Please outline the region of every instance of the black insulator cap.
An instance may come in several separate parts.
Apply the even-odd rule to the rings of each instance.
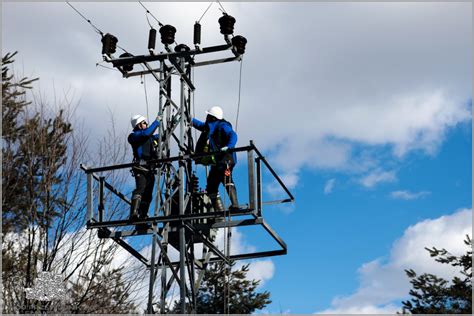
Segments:
[[[201,42],[201,26],[197,21],[194,25],[194,44],[200,44]]]
[[[175,42],[175,38],[176,28],[170,25],[165,25],[160,28],[161,40],[161,42],[166,45],[167,45],[171,44]]]
[[[244,54],[247,41],[245,37],[238,35],[232,38],[232,44],[238,54]]]
[[[116,45],[118,41],[118,39],[113,35],[109,33],[107,33],[102,37],[101,41],[103,45],[102,46],[102,54],[105,54],[110,55],[116,52]]]
[[[176,46],[174,50],[176,51],[174,52],[183,52],[190,51],[190,48],[185,44],[180,44]]]
[[[124,65],[123,64],[122,69],[127,72],[129,71],[132,71],[133,69],[133,64],[128,64],[130,65]],[[133,55],[129,53],[124,53],[119,56],[120,58],[127,57],[132,57]]]
[[[224,14],[218,21],[220,25],[220,32],[224,35],[228,35],[233,34],[234,26],[235,22],[236,22],[235,18],[225,13]]]
[[[156,37],[157,32],[156,29],[152,28],[151,28],[149,32],[148,47],[149,51],[151,49],[155,49]]]

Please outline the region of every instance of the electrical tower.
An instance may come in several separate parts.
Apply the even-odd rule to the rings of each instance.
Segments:
[[[180,312],[185,313],[195,313],[196,294],[208,263],[220,261],[228,263],[234,260],[258,258],[286,254],[287,248],[285,243],[263,219],[262,208],[264,204],[294,202],[293,196],[252,142],[247,146],[231,149],[230,152],[246,152],[249,202],[238,210],[215,211],[206,193],[199,190],[197,176],[192,172],[197,160],[217,153],[195,153],[191,129],[191,102],[195,88],[191,74],[193,68],[242,60],[247,40],[241,36],[233,36],[235,18],[225,13],[218,21],[225,41],[222,45],[207,47],[200,46],[200,24],[196,22],[194,29],[194,48],[175,43],[175,27],[163,24],[159,30],[164,51],[158,53],[155,47],[157,31],[150,28],[148,48],[150,54],[137,56],[127,53],[114,57],[117,41],[116,37],[108,33],[102,37],[102,52],[105,61],[109,62],[127,78],[135,76],[151,75],[157,80],[159,92],[158,112],[164,117],[159,127],[158,158],[141,164],[156,171],[155,200],[153,215],[146,219],[136,220],[123,219],[111,220],[104,206],[104,197],[106,189],[126,203],[131,203],[127,197],[105,180],[101,174],[111,170],[126,169],[140,165],[135,163],[98,167],[81,166],[87,177],[87,229],[97,229],[99,238],[111,238],[144,264],[150,272],[147,313],[165,313],[167,293],[175,282],[180,286]],[[219,249],[215,239],[217,230],[259,224],[280,246],[275,250],[230,255],[229,248],[227,254]],[[267,169],[288,196],[284,199],[264,202],[262,198],[262,168]],[[128,236],[151,235],[151,258],[146,258],[125,241]],[[197,57],[212,53],[229,51],[229,57],[211,60],[196,61]],[[178,96],[174,96],[171,87],[173,75],[181,80]],[[153,294],[158,275],[161,271],[161,289],[159,299]],[[179,251],[179,260],[173,261],[169,257],[170,246]],[[142,64],[147,70],[132,71],[135,64]],[[202,255],[195,254],[195,247],[202,243]],[[140,229],[140,224],[150,224],[149,228]],[[173,148],[177,148],[177,155],[171,155]],[[131,230],[126,228],[131,226],[136,226]]]

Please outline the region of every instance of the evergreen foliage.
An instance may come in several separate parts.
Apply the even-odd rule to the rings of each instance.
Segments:
[[[230,268],[223,262],[210,264],[205,271],[202,283],[198,290],[196,297],[196,313],[201,314],[221,314],[225,313],[236,314],[249,314],[262,309],[267,305],[271,303],[269,291],[258,293],[256,290],[260,282],[256,280],[247,280],[246,276],[249,270],[249,264],[243,265],[240,269],[234,270],[228,270],[235,266],[235,262],[232,263]],[[175,303],[172,313],[180,313],[180,307],[178,303]]]
[[[412,269],[405,270],[413,287],[409,293],[412,297],[411,299],[403,302],[403,313],[424,314],[472,314],[472,239],[467,235],[464,243],[468,248],[465,254],[458,256],[451,255],[446,249],[429,248],[425,248],[436,261],[443,264],[448,264],[454,267],[459,267],[462,277],[456,276],[450,282],[435,275],[426,273],[419,275]]]
[[[29,204],[25,197],[28,196],[26,181],[23,172],[24,163],[23,156],[19,148],[21,140],[27,130],[19,121],[20,116],[30,102],[27,102],[25,96],[26,90],[32,88],[31,84],[38,79],[23,78],[19,80],[15,80],[9,69],[14,60],[16,53],[7,53],[2,59],[2,168],[2,232],[6,233],[11,230],[20,231],[26,227],[28,221],[24,217],[24,210]]]

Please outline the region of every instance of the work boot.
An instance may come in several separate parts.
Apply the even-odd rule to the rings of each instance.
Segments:
[[[139,224],[135,225],[135,230],[140,231],[145,230],[149,230],[147,229],[151,228],[151,225],[147,223],[142,223],[144,224]]]
[[[228,192],[231,203],[231,206],[228,208],[231,210],[238,210],[240,209],[237,197],[237,193],[236,189],[234,185],[231,185],[227,186],[227,192]]]
[[[130,216],[130,220],[134,220],[138,219],[139,215],[138,212],[141,201],[141,196],[137,194],[135,195],[133,195],[131,203]]]
[[[225,211],[224,206],[219,194],[215,195],[217,196],[211,197],[210,196],[212,204],[215,212],[221,212]],[[224,221],[223,217],[215,217],[214,222],[220,222]],[[212,221],[211,219],[208,221]]]
[[[215,212],[220,212],[224,211],[224,206],[222,201],[218,193],[217,196],[213,197],[211,197],[212,206],[213,206]]]
[[[138,212],[139,218],[140,220],[144,220],[148,218],[148,211],[150,203],[142,201],[139,208]],[[135,226],[136,230],[146,230],[152,227],[151,226],[151,225],[147,223],[143,223],[145,224],[139,224]]]
[[[148,212],[150,203],[142,201],[139,208],[139,217],[140,219],[144,219],[148,218]]]

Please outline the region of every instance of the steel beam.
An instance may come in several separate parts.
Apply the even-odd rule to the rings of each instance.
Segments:
[[[255,174],[254,155],[253,150],[249,150],[247,153],[248,167],[248,174],[249,196],[249,208],[250,210],[254,210],[256,209],[255,200]],[[251,147],[253,144],[251,140],[251,142]]]
[[[93,191],[92,174],[87,174],[87,222],[90,223],[94,219],[93,214]]]
[[[107,59],[106,61],[111,63],[116,67],[127,65],[132,65],[140,63],[158,61],[163,61],[167,59],[189,57],[202,54],[223,51],[227,50],[233,46],[228,44],[226,45],[220,45],[209,47],[202,48],[198,50],[191,50],[187,52],[171,52],[155,55],[141,55],[128,57],[124,57],[116,59]]]
[[[152,217],[146,219],[130,221],[131,220],[118,220],[99,223],[95,222],[88,223],[87,228],[109,227],[126,226],[133,225],[151,223],[163,223],[180,221],[189,220],[193,220],[215,218],[224,217],[229,215],[229,212],[231,212],[232,216],[255,215],[253,211],[249,209],[243,209],[235,211],[212,212],[195,214],[175,215]]]
[[[288,190],[286,186],[283,182],[270,165],[266,160],[264,156],[260,153],[256,147],[255,146],[253,147],[255,151],[271,173],[278,182],[288,195],[290,197],[291,201],[294,201],[294,198],[290,191]]]
[[[212,60],[200,62],[196,62],[191,66],[194,67],[206,66],[208,65],[217,64],[235,61],[239,61],[241,60],[241,56],[239,56],[237,57],[224,58],[222,59]]]

